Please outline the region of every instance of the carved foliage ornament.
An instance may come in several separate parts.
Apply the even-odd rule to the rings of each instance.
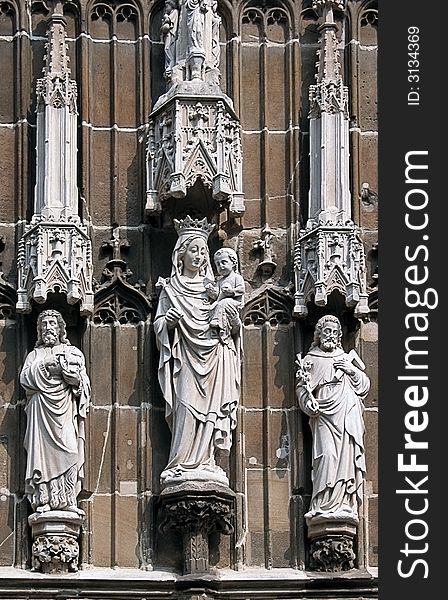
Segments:
[[[233,532],[233,526],[232,522],[233,514],[233,510],[231,502],[215,497],[204,498],[196,497],[190,498],[186,497],[185,499],[179,499],[173,502],[167,503],[164,507],[164,516],[160,528],[161,532],[172,529],[182,532],[187,532],[203,530],[209,533],[213,531],[229,535]]]
[[[57,535],[42,535],[37,537],[34,541],[32,547],[32,560],[33,570],[49,573],[65,571],[77,572],[78,568],[79,548],[78,541],[74,536],[59,534]]]
[[[312,540],[310,552],[310,568],[315,571],[332,572],[345,571],[354,568],[356,557],[353,548],[353,538],[348,536],[342,536],[327,537],[323,539]]]

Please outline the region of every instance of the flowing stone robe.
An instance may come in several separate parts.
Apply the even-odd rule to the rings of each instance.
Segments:
[[[160,384],[166,403],[166,418],[172,432],[172,438],[169,461],[160,479],[166,483],[171,479],[216,481],[229,484],[224,471],[215,464],[215,449],[229,451],[232,443],[231,434],[236,425],[236,415],[240,390],[240,334],[228,332],[224,344],[217,332],[210,328],[210,306],[204,286],[203,280],[190,280],[182,276],[177,251],[185,241],[178,239],[173,255],[173,270],[170,278],[165,284],[160,296],[154,326],[160,355],[158,375]],[[173,330],[169,331],[164,316],[170,307],[176,307],[183,315]],[[208,257],[204,275],[209,279],[214,278]],[[191,236],[190,243],[197,237]]]
[[[176,41],[179,17],[179,8],[173,4],[173,7],[171,8],[171,12],[165,12],[162,21],[162,35],[164,43],[165,57],[165,71],[167,75],[171,75],[171,72],[176,63]]]
[[[84,472],[85,420],[90,400],[90,382],[85,369],[85,361],[82,352],[75,347],[67,344],[60,344],[53,346],[41,346],[36,348],[27,356],[19,379],[26,392],[27,402],[25,410],[27,417],[27,426],[25,434],[24,445],[27,452],[27,461],[25,481],[25,491],[34,510],[47,505],[54,510],[73,509],[76,505],[76,497],[80,490]],[[46,358],[63,355],[71,369],[77,371],[81,382],[77,389],[65,382],[62,376],[50,376],[44,364]]]
[[[352,377],[334,368],[333,361],[347,356],[341,348],[327,353],[316,346],[309,351],[304,361],[311,363],[310,381],[308,387],[298,384],[298,397],[300,408],[310,416],[310,425],[312,432],[312,477],[313,487],[310,511],[305,515],[307,519],[319,516],[358,522],[358,507],[362,500],[362,483],[366,469],[363,440],[364,428],[363,413],[364,407],[362,401],[369,391],[370,383],[368,377],[359,369],[350,363],[355,373]],[[311,415],[305,405],[312,396],[319,403],[319,413],[315,416]]]

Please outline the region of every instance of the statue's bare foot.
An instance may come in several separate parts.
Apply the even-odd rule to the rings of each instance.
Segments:
[[[49,504],[47,502],[47,504],[40,506],[39,505],[36,509],[36,512],[41,513],[46,512],[51,510],[51,508]]]

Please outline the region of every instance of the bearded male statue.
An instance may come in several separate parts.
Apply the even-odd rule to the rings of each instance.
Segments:
[[[34,350],[28,354],[19,379],[26,393],[27,401],[26,408],[27,422],[24,443],[27,454],[25,491],[33,509],[39,514],[52,510],[60,510],[83,514],[77,506],[77,499],[83,477],[85,432],[85,420],[90,401],[90,383],[85,367],[85,360],[81,351],[70,344],[66,337],[66,323],[57,310],[43,310],[37,319],[37,340]]]
[[[370,381],[363,371],[364,365],[354,350],[346,354],[341,346],[342,330],[338,318],[327,314],[319,320],[315,328],[314,341],[304,359],[298,358],[298,367],[296,389],[300,408],[310,417],[309,421],[312,432],[312,478],[313,488],[309,512],[305,516],[309,527],[315,520],[340,520],[355,525],[359,522],[358,509],[362,499],[362,485],[366,469],[363,437],[364,433],[363,410],[363,400],[369,391]]]

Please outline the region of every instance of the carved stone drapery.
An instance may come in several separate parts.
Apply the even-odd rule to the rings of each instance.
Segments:
[[[215,228],[206,219],[198,220],[188,216],[182,220],[174,220],[178,238],[172,254],[171,276],[167,279],[159,278],[161,290],[154,322],[154,328],[159,354],[158,380],[166,403],[166,418],[172,434],[168,463],[161,475],[161,484],[168,487],[184,482],[213,482],[221,486],[229,486],[228,474],[215,461],[218,452],[229,454],[232,444],[232,435],[235,428],[240,394],[241,344],[240,295],[234,297],[231,288],[223,299],[220,294],[212,298],[211,294],[215,278],[212,270],[207,242],[209,234]],[[218,283],[228,277],[233,281],[240,280],[235,261],[222,249],[215,254],[225,263],[226,271],[219,270]],[[230,288],[232,283],[226,279]],[[215,317],[219,322],[214,325]]]
[[[37,81],[37,109],[36,182],[34,198],[34,209],[31,223],[26,225],[23,236],[19,243],[18,258],[18,292],[17,311],[23,313],[31,312],[31,302],[44,303],[49,292],[59,292],[66,295],[68,304],[80,303],[81,314],[91,314],[93,307],[91,244],[87,228],[79,218],[77,178],[77,84],[71,79],[65,29],[66,22],[62,12],[62,2],[56,2],[49,26],[43,77]]]
[[[229,536],[234,530],[233,524],[235,495],[228,489],[224,488],[220,489],[215,486],[207,488],[207,484],[194,488],[189,484],[163,491],[160,498],[162,519],[159,528],[161,532],[172,530],[179,532],[182,536],[183,542],[183,574],[204,573],[209,570],[209,536],[213,533],[221,533]]]
[[[161,32],[165,50],[165,79],[169,85],[174,85],[182,81],[205,81],[209,83],[219,85],[220,76],[219,67],[220,60],[219,31],[221,19],[217,12],[218,0],[166,0],[162,20]]]
[[[347,306],[353,307],[355,316],[362,318],[369,313],[364,250],[359,231],[352,219],[349,171],[349,134],[348,89],[343,83],[333,10],[345,10],[345,2],[338,0],[314,0],[313,9],[323,14],[315,85],[310,86],[310,184],[307,226],[300,231],[295,250],[295,316],[304,318],[308,314],[307,303],[313,300],[319,306],[325,306],[331,293],[336,289],[345,297]]]
[[[203,85],[199,84],[198,90],[193,86],[178,88],[178,94],[155,108],[150,119],[147,150],[147,200],[146,209],[149,214],[160,212],[163,201],[170,197],[183,198],[199,178],[215,199],[219,203],[229,207],[230,213],[240,217],[244,212],[244,198],[242,190],[242,158],[240,125],[235,115],[230,99],[220,92],[212,93]]]

